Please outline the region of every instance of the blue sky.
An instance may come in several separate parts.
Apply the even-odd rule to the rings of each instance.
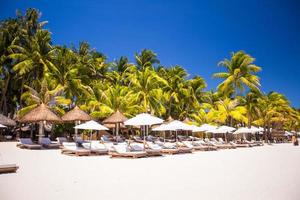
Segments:
[[[144,0],[118,1],[114,0],[106,1],[60,1],[56,0],[22,1],[11,0],[5,2],[1,0],[0,19],[15,16],[15,10],[19,9],[23,11],[30,7],[38,8],[42,13],[42,20],[49,21],[47,28],[52,32],[53,44],[77,45],[81,41],[88,41],[92,47],[108,56],[110,61],[124,55],[133,60],[133,54],[144,48],[150,49],[157,53],[162,64],[166,66],[181,65],[192,75],[199,75],[205,78],[208,84],[208,90],[216,87],[221,80],[212,79],[212,73],[223,70],[216,64],[221,60],[229,56],[231,51],[244,50],[256,58],[256,64],[262,66],[263,70],[260,74],[263,92],[276,91],[282,93],[287,96],[294,106],[300,107],[300,11],[300,3],[295,0],[278,1],[274,0],[262,0],[242,1],[238,0],[200,1],[154,0],[150,1]]]

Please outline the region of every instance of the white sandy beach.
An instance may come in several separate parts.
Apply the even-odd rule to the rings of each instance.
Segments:
[[[138,159],[111,159],[107,156],[75,157],[60,154],[60,150],[27,150],[17,148],[15,142],[5,143],[0,143],[1,162],[18,164],[20,168],[17,173],[0,175],[0,200],[26,199],[31,200],[51,200],[70,199],[74,200],[105,199],[115,200],[126,199],[137,199],[141,200],[148,199],[165,199],[169,200],[186,199],[261,199],[280,200],[286,199],[293,200],[300,199],[300,158],[300,147],[295,147],[290,144],[279,144],[271,146],[267,145],[260,147],[230,150],[220,150],[216,152],[197,152],[190,154]]]

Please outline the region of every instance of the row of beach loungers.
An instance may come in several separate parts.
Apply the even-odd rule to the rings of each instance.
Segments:
[[[43,138],[39,144],[33,143],[31,139],[27,138],[21,138],[19,144],[16,145],[22,148],[32,149],[53,148],[61,148],[61,154],[82,156],[95,155],[109,155],[113,158],[117,157],[136,158],[154,156],[160,156],[164,154],[174,154],[191,153],[194,151],[214,151],[220,149],[233,149],[241,147],[250,147],[263,145],[263,142],[245,141],[243,143],[225,142],[220,138],[218,140],[214,138],[210,140],[206,139],[191,138],[174,142],[162,141],[154,137],[145,141],[138,137],[137,137],[132,140],[125,140],[121,138],[117,138],[116,140],[111,140],[109,137],[103,136],[100,141],[85,141],[80,138],[76,138],[74,142],[68,142],[66,138],[57,138],[57,142],[53,142],[48,138]]]

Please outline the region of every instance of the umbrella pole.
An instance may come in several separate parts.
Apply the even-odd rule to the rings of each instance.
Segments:
[[[119,128],[119,123],[116,123],[116,136],[118,136]]]
[[[90,150],[91,148],[92,136],[92,130],[90,130]]]
[[[145,143],[146,128],[146,124],[144,127],[143,133],[144,139],[143,137]]]
[[[77,137],[78,131],[79,130],[75,129],[75,140]],[[77,126],[78,125],[78,121],[75,121],[75,126]]]

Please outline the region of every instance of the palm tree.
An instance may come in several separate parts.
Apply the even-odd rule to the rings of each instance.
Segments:
[[[33,37],[24,37],[25,44],[20,45],[20,39],[16,39],[9,48],[10,53],[9,58],[14,59],[15,63],[13,70],[17,73],[19,77],[24,79],[29,82],[30,86],[37,86],[38,80],[42,80],[46,72],[50,70],[55,70],[55,66],[52,62],[53,55],[55,50],[51,45],[51,39],[50,32],[45,30],[38,30]]]
[[[289,105],[289,103],[286,98],[282,95],[278,93],[274,92],[270,92],[268,95],[262,96],[262,97],[258,99],[258,108],[259,108],[257,113],[258,115],[258,119],[252,122],[255,123],[253,124],[259,125],[264,127],[265,131],[265,141],[267,141],[270,137],[270,127],[271,129],[273,123],[277,123],[286,121],[286,116],[291,112],[291,108]]]
[[[177,107],[180,101],[180,96],[183,92],[183,85],[185,84],[185,80],[187,76],[187,74],[185,70],[180,66],[176,66],[169,68],[164,68],[163,66],[159,66],[157,70],[158,75],[168,81],[168,86],[164,88],[164,91],[167,96],[166,104],[164,105],[167,110],[167,113],[169,115],[164,117],[172,116],[175,117],[173,116],[179,117],[175,115],[177,115],[178,107]]]
[[[91,113],[92,117],[101,119],[110,115],[116,111],[119,110],[127,116],[131,116],[140,112],[141,108],[138,103],[138,95],[128,88],[128,87],[116,84],[118,85],[110,86],[106,90],[102,90],[96,87],[94,89],[95,92],[93,97],[90,98],[85,105],[81,106],[81,108]]]
[[[143,49],[139,54],[137,53],[135,54],[135,58],[138,70],[144,70],[146,68],[150,67],[150,68],[154,67],[155,64],[159,64],[160,62],[157,58],[157,56],[153,51],[145,49]]]
[[[61,85],[64,90],[64,96],[75,101],[81,96],[88,96],[91,90],[88,86],[83,84],[81,76],[82,75],[79,71],[79,67],[78,56],[70,49],[66,47],[57,47],[55,52],[55,56],[53,58],[53,62],[56,68],[49,71],[46,75],[48,80],[53,80],[49,83],[54,86]]]
[[[247,112],[247,116],[248,122],[247,126],[250,128],[253,120],[254,120],[256,115],[257,115],[259,109],[258,106],[258,100],[261,95],[260,93],[254,91],[250,91],[249,94],[248,92],[244,98],[243,97],[239,98],[240,101],[242,105],[246,108]]]
[[[259,77],[255,74],[260,71],[262,71],[260,67],[254,64],[255,59],[248,54],[242,51],[237,51],[239,52],[233,53],[230,60],[226,59],[218,63],[218,65],[226,68],[226,72],[215,73],[213,76],[215,78],[221,78],[225,80],[222,83],[218,85],[218,90],[219,90],[227,95],[231,95],[233,93],[235,97],[239,91],[244,92],[245,86],[249,88],[254,91],[259,91],[260,82]]]
[[[54,89],[49,89],[49,85],[46,79],[43,79],[41,83],[40,84],[39,90],[37,90],[29,86],[25,85],[26,92],[23,93],[21,97],[24,102],[25,102],[26,106],[26,107],[22,108],[18,111],[18,115],[21,117],[36,107],[41,104],[43,104],[47,105],[57,112],[58,114],[63,115],[64,111],[62,107],[67,106],[71,103],[71,99],[67,99],[63,96],[61,96],[63,92],[63,88],[61,85],[57,85]]]
[[[222,99],[217,102],[216,103],[216,108],[211,108],[207,115],[207,117],[211,119],[214,118],[213,122],[214,121],[218,123],[225,124],[232,126],[234,125],[233,120],[244,123],[247,123],[247,119],[246,115],[247,111],[245,107],[240,105],[240,103],[238,99],[232,100],[228,98],[224,98],[226,99]]]
[[[136,70],[136,73],[130,75],[129,78],[130,81],[129,86],[139,97],[143,110],[143,112],[147,112],[150,111],[151,113],[155,113],[160,116],[161,115],[165,113],[165,109],[162,103],[163,93],[163,87],[167,87],[168,86],[168,82],[164,79],[159,76],[155,71],[150,68],[146,68],[142,71],[140,71]]]

